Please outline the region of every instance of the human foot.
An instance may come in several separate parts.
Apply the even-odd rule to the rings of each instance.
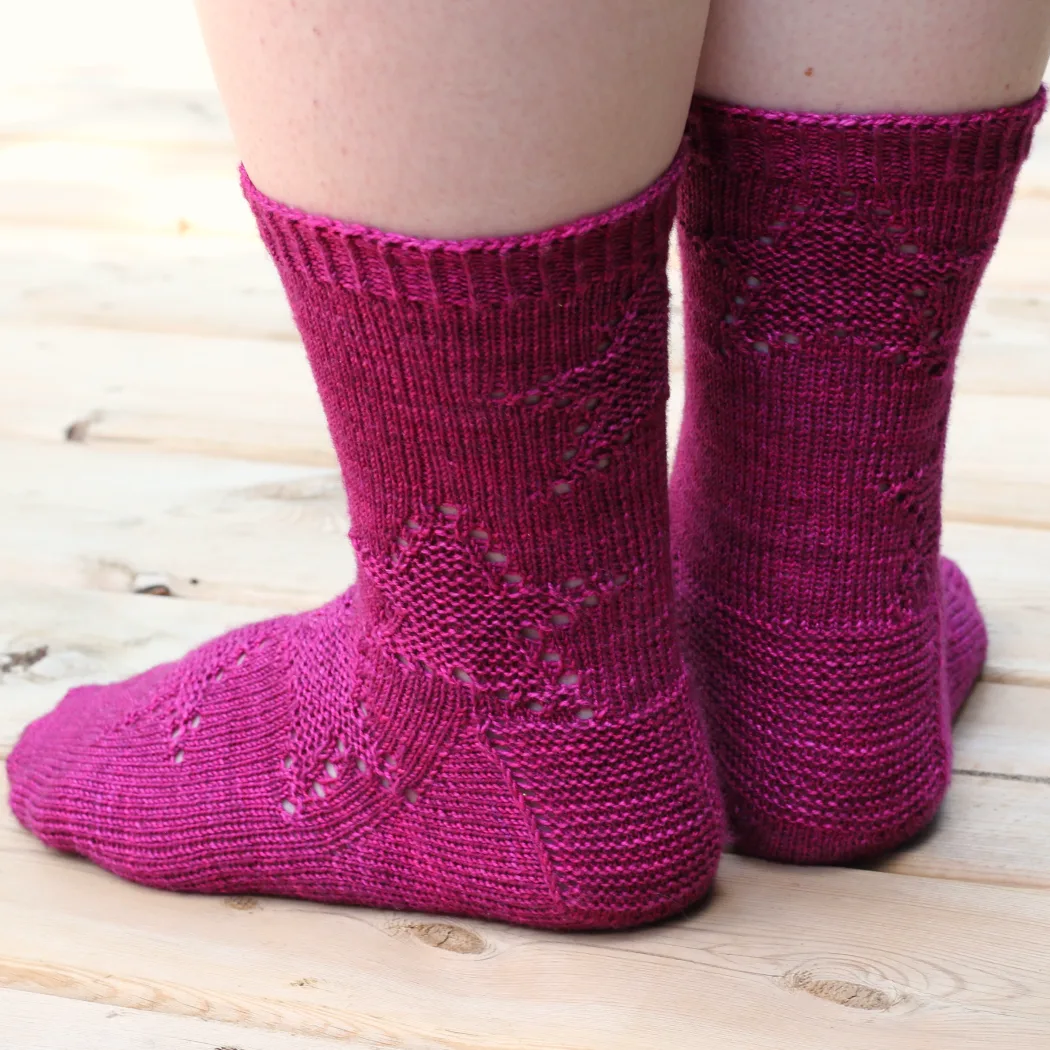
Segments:
[[[713,878],[724,832],[697,705],[689,694],[673,628],[663,404],[666,394],[666,245],[673,207],[673,172],[629,205],[544,235],[458,245],[424,244],[303,215],[265,198],[246,181],[246,191],[283,277],[314,368],[349,492],[360,580],[345,596],[316,611],[240,628],[173,663],[121,684],[77,689],[27,731],[8,760],[13,807],[22,823],[50,845],[82,854],[129,879],[178,890],[275,894],[367,905],[434,910],[563,928],[630,925],[672,914],[703,896]]]
[[[691,121],[696,150],[679,196],[687,322],[687,400],[671,491],[678,583],[689,660],[700,686],[738,850],[796,862],[833,863],[880,852],[909,838],[933,818],[949,782],[951,767],[950,720],[978,676],[987,643],[979,612],[962,572],[939,557],[942,462],[955,357],[970,303],[998,235],[1013,183],[1043,104],[1041,97],[1021,107],[957,117],[846,117],[772,113],[697,101]]]

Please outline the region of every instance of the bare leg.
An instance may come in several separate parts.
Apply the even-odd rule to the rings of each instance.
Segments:
[[[252,179],[264,192],[301,208],[408,234],[452,238],[532,231],[603,209],[635,194],[666,168],[680,142],[706,18],[706,0],[539,0],[523,5],[497,0],[197,0],[205,36],[243,160]]]
[[[1050,55],[1050,4],[1045,0],[889,0],[875,4],[864,0],[714,0],[696,83],[696,92],[719,100],[772,109],[817,112],[945,113],[979,110],[1019,102],[1034,95]]]

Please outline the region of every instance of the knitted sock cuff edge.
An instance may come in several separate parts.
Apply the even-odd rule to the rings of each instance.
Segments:
[[[724,103],[694,95],[689,120],[689,136],[696,161],[719,164],[741,172],[755,172],[772,179],[805,179],[811,181],[907,182],[934,179],[994,178],[1015,173],[1028,155],[1034,130],[1046,108],[1047,90],[1043,85],[1029,101],[989,110],[940,115],[922,114],[827,114],[768,110]]]
[[[675,190],[687,158],[684,143],[668,168],[653,184],[631,199],[608,210],[539,232],[505,237],[449,240],[415,238],[308,213],[274,200],[255,187],[243,165],[240,170],[242,188],[265,243],[280,270],[292,270],[318,282],[380,297],[479,308],[530,299],[570,299],[598,281],[622,280],[627,273],[648,274],[664,258],[675,208]]]

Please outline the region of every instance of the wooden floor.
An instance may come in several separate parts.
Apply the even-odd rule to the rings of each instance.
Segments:
[[[561,936],[472,922],[246,898],[210,899],[154,893],[42,848],[5,813],[0,819],[0,1050],[320,1050],[325,1047],[485,1050],[810,1050],[1029,1050],[1050,1048],[1050,121],[1039,140],[967,335],[951,438],[945,544],[971,573],[993,634],[986,677],[959,724],[955,786],[933,834],[869,869],[804,870],[727,857],[715,898],[698,913],[655,929],[612,935]],[[168,0],[37,0],[0,45],[0,755],[73,684],[122,676],[169,658],[232,624],[319,602],[346,586],[353,572],[334,460],[292,322],[236,187],[234,151],[186,4]]]

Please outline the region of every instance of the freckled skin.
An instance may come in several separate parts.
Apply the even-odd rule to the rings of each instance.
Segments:
[[[409,235],[453,238],[506,235],[539,230],[604,210],[633,196],[665,171],[680,144],[706,20],[707,0],[532,0],[525,4],[494,0],[207,0],[197,0],[203,31],[242,160],[257,186],[275,198],[309,211]]]
[[[933,0],[919,5],[910,0],[795,0],[713,0],[696,85],[698,92],[722,101],[777,110],[865,113],[951,113],[985,109],[1022,102],[1035,94],[1050,55],[1050,5],[1043,0]]]

